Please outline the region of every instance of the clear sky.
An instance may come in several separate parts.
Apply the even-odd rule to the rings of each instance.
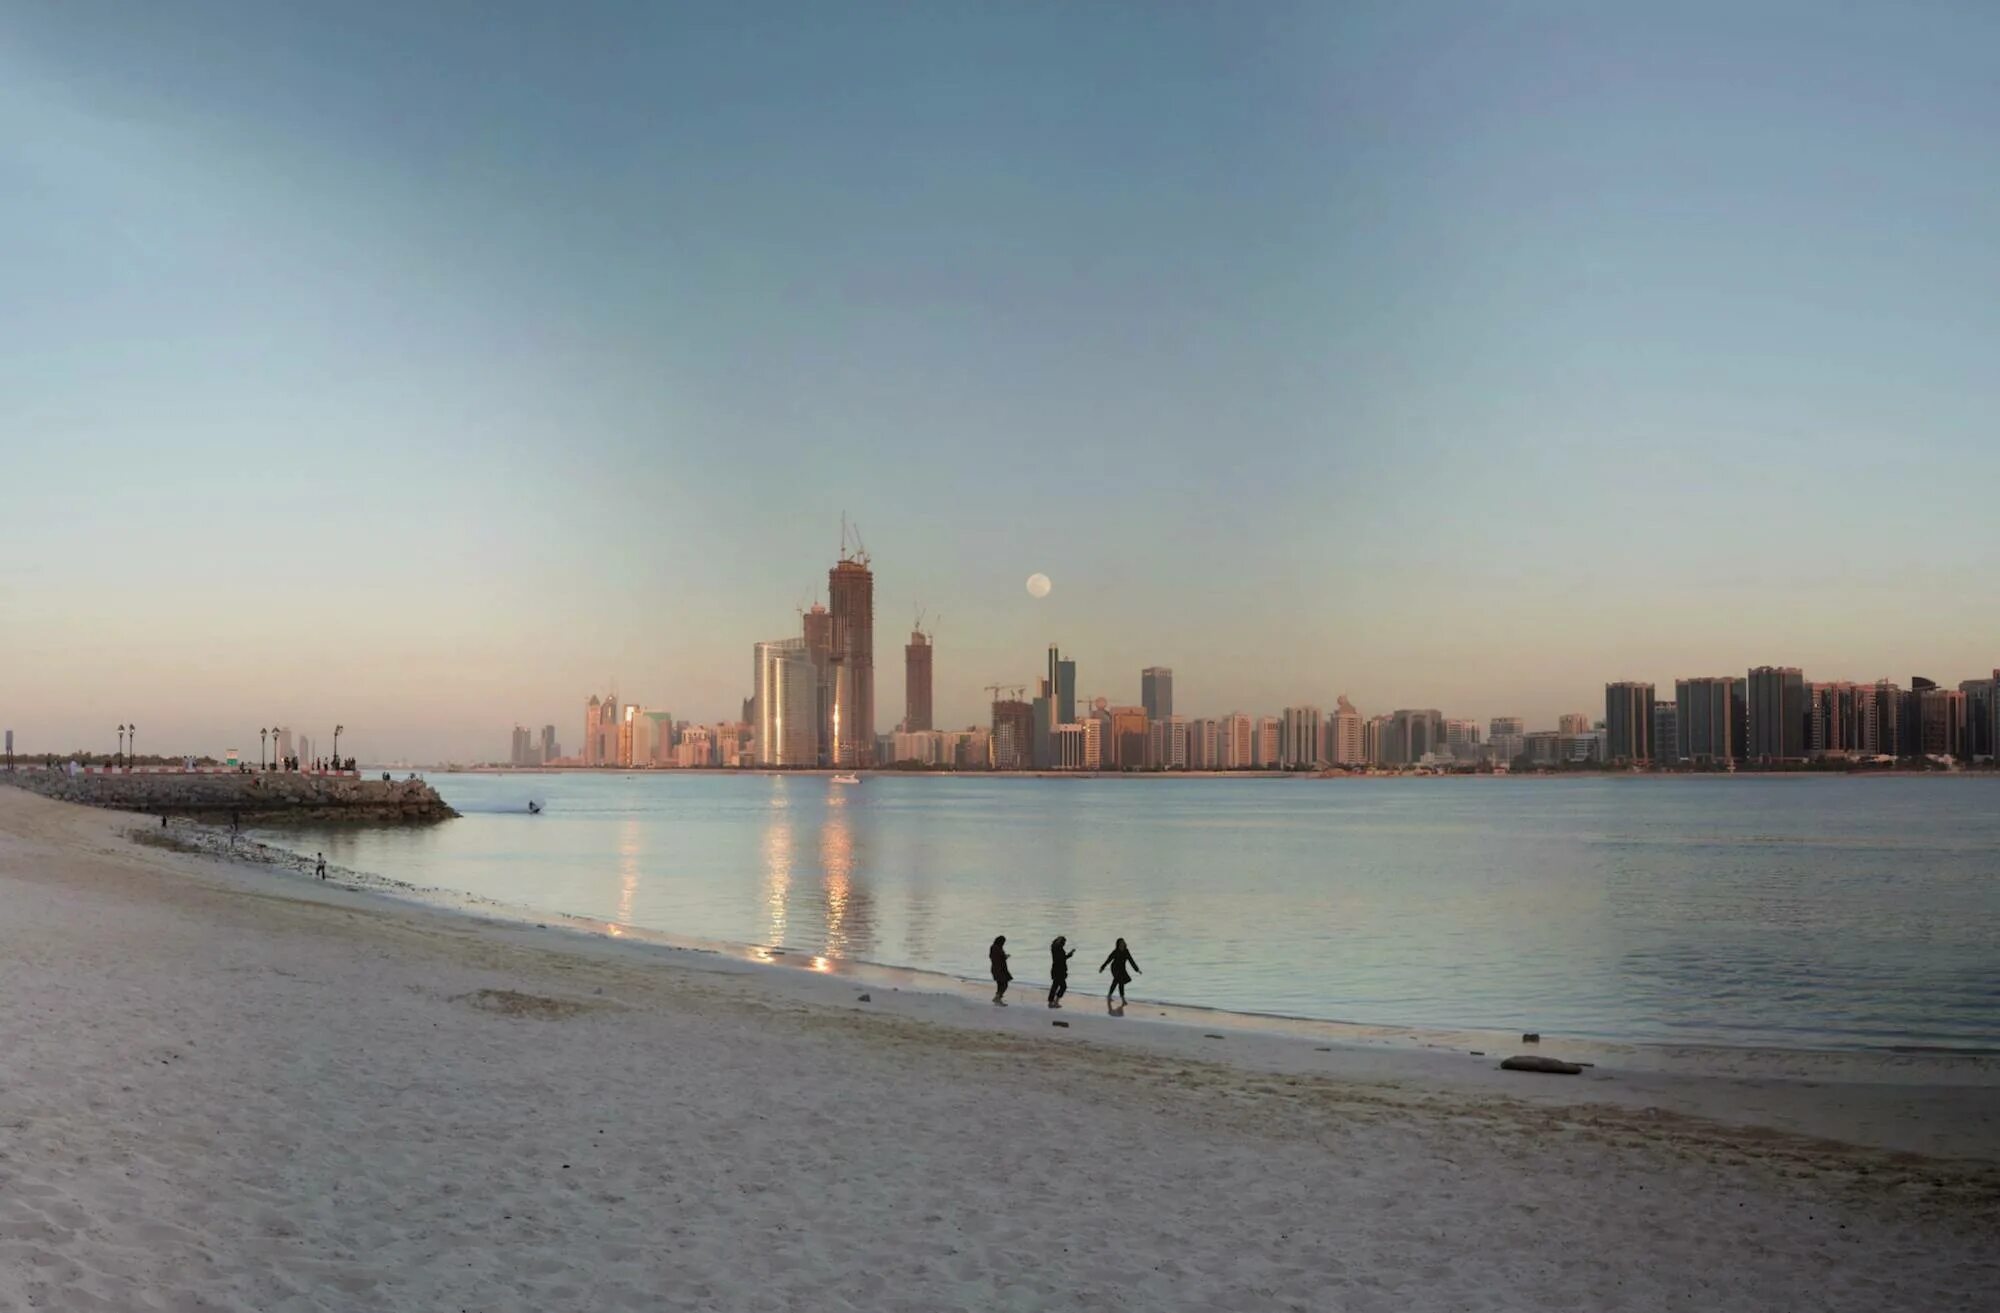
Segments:
[[[1031,679],[1053,640],[1079,660],[1079,693],[1136,701],[1141,665],[1174,666],[1179,710],[1206,715],[1350,695],[1365,713],[1418,705],[1476,717],[1602,709],[1602,682],[1802,664],[1810,678],[1966,678],[2000,666],[2000,78],[2000,9],[1982,4],[511,4],[29,3],[0,11],[0,720],[31,746],[114,745],[117,722],[140,722],[143,747],[220,750],[287,722],[382,756],[500,756],[511,723],[554,721],[569,747],[593,688],[702,720],[736,713],[756,641],[793,632],[851,514],[876,559],[881,723],[901,714],[901,645],[916,603],[938,612],[939,723],[983,720],[984,683]]]

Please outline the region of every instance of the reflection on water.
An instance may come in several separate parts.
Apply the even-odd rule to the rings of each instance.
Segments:
[[[629,818],[620,825],[619,874],[620,883],[616,920],[629,925],[633,920],[635,903],[639,885],[639,863],[642,839],[642,828],[637,818]]]
[[[764,867],[764,903],[766,914],[762,942],[772,946],[784,946],[788,927],[787,900],[791,883],[792,855],[792,829],[789,817],[786,778],[780,775],[771,780],[772,791],[763,839]]]
[[[698,938],[763,944],[809,966],[857,957],[977,978],[996,933],[1024,946],[1015,963],[1026,986],[1046,972],[1040,947],[1061,932],[1092,966],[1122,934],[1146,964],[1146,995],[1227,1008],[1379,1023],[1554,1031],[1617,1038],[1774,1043],[2000,1045],[2000,1004],[1992,946],[2000,940],[2000,780],[1782,779],[1283,781],[1086,781],[870,776],[864,787],[831,786],[820,776],[660,774],[432,777],[463,818],[434,828],[286,832],[261,836],[345,866],[543,911]],[[548,804],[532,819],[519,804],[525,790]]]

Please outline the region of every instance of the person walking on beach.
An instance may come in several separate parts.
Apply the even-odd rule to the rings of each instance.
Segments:
[[[316,874],[318,879],[323,880],[327,879],[327,867],[323,853],[316,853]]]
[[[1111,953],[1100,967],[1100,974],[1109,966],[1112,974],[1112,983],[1107,993],[1107,1002],[1115,994],[1121,1006],[1126,1002],[1125,991],[1132,973],[1143,973],[1127,946],[1124,939],[1119,938]]]
[[[1066,994],[1069,959],[1073,957],[1075,950],[1066,948],[1066,938],[1058,935],[1052,942],[1051,986],[1048,997],[1048,1006],[1054,1009],[1061,1006],[1060,999]]]
[[[1004,995],[1012,978],[1008,965],[1008,955],[1005,950],[1005,935],[994,938],[989,951],[989,956],[992,975],[997,987],[993,1000],[996,1005],[1005,1006]]]

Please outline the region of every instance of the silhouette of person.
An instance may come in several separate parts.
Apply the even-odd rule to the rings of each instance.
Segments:
[[[993,1002],[997,1005],[1005,1006],[1004,995],[1012,978],[1008,965],[1008,955],[1005,951],[1005,935],[994,938],[989,951],[991,970],[996,986]]]
[[[1126,1002],[1125,991],[1132,973],[1143,973],[1127,946],[1124,939],[1119,938],[1111,953],[1100,967],[1100,974],[1109,966],[1112,976],[1112,983],[1107,993],[1107,1002],[1115,993],[1121,1006]]]
[[[1048,1007],[1055,1008],[1061,1006],[1060,999],[1066,994],[1069,959],[1073,957],[1075,950],[1066,948],[1066,937],[1058,936],[1052,942],[1051,986],[1048,997]]]
[[[316,854],[316,874],[318,879],[323,880],[327,879],[327,866],[322,852]]]

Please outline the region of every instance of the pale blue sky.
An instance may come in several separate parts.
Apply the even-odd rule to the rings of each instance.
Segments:
[[[1601,708],[1601,683],[1802,663],[1812,678],[1983,674],[2000,662],[1993,582],[2000,555],[1999,10],[1984,5],[683,5],[68,3],[10,5],[0,24],[0,720],[36,744],[105,740],[129,717],[159,746],[238,747],[259,723],[346,720],[365,753],[495,755],[511,722],[555,720],[567,742],[593,686],[702,719],[732,713],[748,684],[751,642],[785,633],[831,558],[845,508],[876,555],[883,724],[901,712],[900,644],[916,601],[939,611],[939,715],[955,724],[983,715],[980,684],[1030,678],[1053,640],[1080,660],[1080,692],[1135,700],[1140,665],[1174,665],[1181,708],[1199,715],[1350,696],[1367,712],[1417,704],[1471,716]],[[1039,569],[1057,585],[1039,604],[1020,585]]]

